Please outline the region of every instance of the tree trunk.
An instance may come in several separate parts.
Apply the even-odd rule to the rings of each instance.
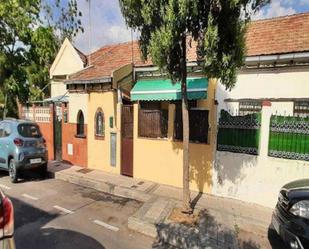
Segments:
[[[7,93],[5,93],[5,99],[3,111],[3,119],[5,119],[7,114]]]
[[[187,86],[186,82],[187,78],[186,55],[186,35],[183,35],[181,43],[182,47],[182,57],[181,61],[182,73],[181,80],[182,102],[182,110],[183,132],[183,210],[181,210],[185,213],[191,213],[192,209],[190,205],[191,200],[190,200],[189,177],[189,114],[188,109],[187,90]]]

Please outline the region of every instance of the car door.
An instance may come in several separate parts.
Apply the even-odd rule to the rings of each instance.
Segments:
[[[0,122],[0,167],[2,167],[2,168],[6,166],[5,151],[6,151],[5,147],[4,128],[4,122]]]
[[[10,123],[4,122],[3,123],[3,130],[1,138],[1,154],[0,159],[3,165],[1,166],[8,169],[8,161],[7,163],[9,148],[10,143],[9,139],[10,140],[9,136],[11,135],[11,127]]]

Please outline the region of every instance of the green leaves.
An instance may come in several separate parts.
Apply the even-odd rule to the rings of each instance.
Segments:
[[[45,93],[48,94],[48,90],[45,86],[49,84],[49,69],[64,38],[67,37],[71,40],[82,28],[80,18],[82,14],[78,9],[77,0],[57,0],[53,1],[45,0],[6,0],[0,2],[0,91],[7,95],[18,96],[19,100],[23,102],[30,100],[39,100],[43,98]],[[9,98],[9,101],[15,102],[15,98]],[[13,107],[16,105],[8,103]],[[40,89],[45,88],[45,92]]]
[[[204,68],[204,73],[210,77],[219,78],[225,86],[229,89],[233,87],[236,81],[237,70],[243,65],[245,54],[245,30],[247,21],[250,19],[250,15],[269,2],[269,0],[158,0],[119,0],[122,12],[128,26],[141,32],[140,42],[142,53],[144,58],[151,57],[152,61],[162,69],[167,70],[170,76],[174,80],[179,80],[182,73],[181,63],[181,59],[183,52],[180,45],[183,35],[191,36],[198,44],[196,52],[196,58]]]

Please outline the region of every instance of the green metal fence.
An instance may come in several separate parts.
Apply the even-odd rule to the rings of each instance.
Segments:
[[[227,111],[221,110],[219,122],[219,127],[217,141],[217,151],[225,151],[241,153],[249,154],[258,155],[259,151],[260,132],[261,122],[261,113],[256,113],[243,116],[234,116],[230,115]]]
[[[270,131],[269,140],[268,155],[272,157],[276,157],[280,158],[302,160],[309,161],[309,118],[280,116],[272,115],[270,123]]]

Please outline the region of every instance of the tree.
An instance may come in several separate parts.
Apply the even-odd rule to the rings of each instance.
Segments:
[[[16,116],[16,96],[23,103],[29,100],[38,100],[44,97],[48,90],[47,86],[49,83],[49,68],[62,42],[65,37],[72,38],[82,29],[80,18],[81,14],[78,10],[76,0],[57,0],[53,1],[45,0],[8,0],[4,1],[0,1],[0,89],[4,96],[4,103],[8,110],[8,115]]]
[[[183,134],[183,212],[188,213],[192,211],[190,204],[189,177],[189,121],[186,80],[187,76],[187,63],[186,52],[191,40],[197,41],[197,46],[196,51],[198,60],[204,71],[208,77],[220,79],[227,89],[231,89],[234,85],[236,81],[236,72],[243,64],[245,52],[244,38],[246,25],[247,21],[250,19],[250,15],[269,2],[269,0],[119,0],[122,13],[128,26],[140,33],[140,48],[144,59],[150,58],[161,69],[166,70],[170,78],[175,82],[181,82],[182,98]]]

